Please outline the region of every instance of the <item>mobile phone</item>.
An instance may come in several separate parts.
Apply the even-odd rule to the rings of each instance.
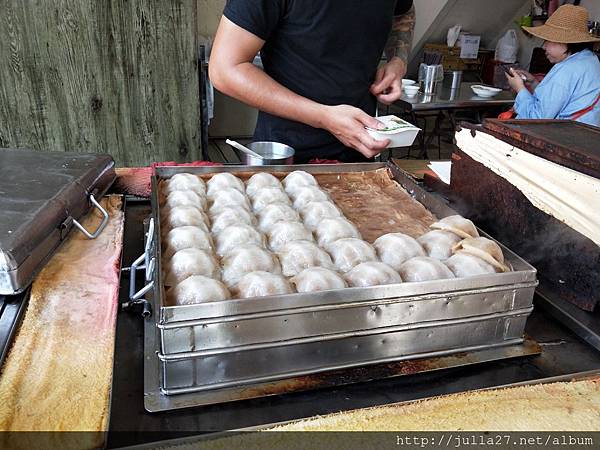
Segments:
[[[503,66],[504,71],[510,76],[518,76],[524,81],[528,81],[526,76],[515,72],[514,74],[512,73],[511,72],[512,67],[509,67]]]

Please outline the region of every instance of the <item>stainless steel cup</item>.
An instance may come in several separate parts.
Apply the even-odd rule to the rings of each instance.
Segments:
[[[293,164],[295,151],[293,148],[285,144],[274,142],[254,142],[246,145],[248,148],[264,157],[262,158],[257,158],[247,154],[239,152],[240,157],[242,164],[254,166],[279,165],[289,165]]]
[[[419,80],[422,85],[422,90],[424,94],[428,94],[430,95],[435,94],[437,87],[438,83],[443,80],[443,65],[431,65],[421,64],[419,72]]]
[[[451,84],[450,86],[452,90],[457,89],[459,88],[462,80],[462,71],[458,70],[453,70],[455,71],[451,71]]]

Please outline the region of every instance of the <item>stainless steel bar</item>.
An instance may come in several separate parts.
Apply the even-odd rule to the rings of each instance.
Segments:
[[[181,394],[221,389],[234,386],[241,386],[247,384],[262,383],[276,380],[284,378],[290,378],[319,373],[332,370],[331,366],[318,369],[314,369],[303,371],[297,371],[262,377],[258,377],[248,380],[237,381],[221,383],[191,388],[160,389],[165,395]],[[362,361],[359,365],[367,365],[409,360],[415,359],[441,357],[458,352],[468,352],[500,347],[517,344],[523,341],[521,338],[490,345],[481,345],[448,350],[413,354],[402,357],[382,358],[369,361]],[[336,365],[335,370],[349,369],[359,364],[352,364]]]
[[[378,298],[370,300],[360,301],[348,301],[342,303],[297,307],[297,308],[281,306],[280,309],[274,309],[253,313],[236,313],[204,319],[182,320],[174,322],[157,323],[158,328],[166,330],[195,326],[200,326],[262,318],[277,317],[284,315],[293,315],[316,312],[332,311],[362,307],[367,307],[371,306],[376,307],[395,304],[404,300],[412,302],[426,302],[444,297],[450,300],[452,296],[437,294],[433,295],[395,297],[391,298]],[[499,289],[495,287],[460,292],[461,296],[472,294],[476,294],[495,293],[509,291],[513,291],[516,289],[535,288],[538,283],[522,283],[509,286],[505,289]],[[287,297],[292,298],[299,294],[291,294],[283,296],[277,296],[277,302],[281,305],[281,299]],[[265,296],[260,300],[268,300]],[[349,287],[348,292],[354,289]],[[243,299],[242,302],[252,299]]]
[[[137,258],[132,264],[130,268],[129,296],[130,300],[133,300],[136,296],[136,276],[137,270],[142,262],[145,258],[145,253]]]
[[[277,347],[284,345],[289,346],[309,343],[330,341],[352,337],[367,336],[408,330],[434,328],[461,323],[479,322],[491,319],[525,315],[529,315],[534,307],[505,313],[499,313],[465,318],[458,320],[442,320],[427,322],[420,322],[412,324],[381,328],[369,329],[343,333],[337,333],[303,338],[289,339],[281,341],[247,345],[234,346],[223,348],[199,351],[168,354],[157,353],[160,361],[178,361],[187,359],[241,352],[251,350],[267,349]]]

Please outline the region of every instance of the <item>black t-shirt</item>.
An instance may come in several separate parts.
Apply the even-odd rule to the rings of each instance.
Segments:
[[[327,105],[349,104],[360,108],[372,116],[375,112],[376,99],[368,92],[391,28],[393,16],[403,14],[411,8],[413,0],[228,0],[223,13],[229,20],[265,41],[261,54],[265,72],[278,82],[299,95]],[[330,132],[261,112],[260,111],[254,139],[287,143],[297,150],[297,161],[314,157],[328,158],[337,157],[344,147]]]

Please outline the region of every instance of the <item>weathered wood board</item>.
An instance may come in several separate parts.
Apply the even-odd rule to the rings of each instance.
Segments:
[[[121,166],[145,165],[153,161],[175,160],[180,162],[201,159],[200,112],[197,51],[197,2],[189,0],[0,0],[0,140],[0,147],[20,147],[48,151],[75,151],[110,153]]]

